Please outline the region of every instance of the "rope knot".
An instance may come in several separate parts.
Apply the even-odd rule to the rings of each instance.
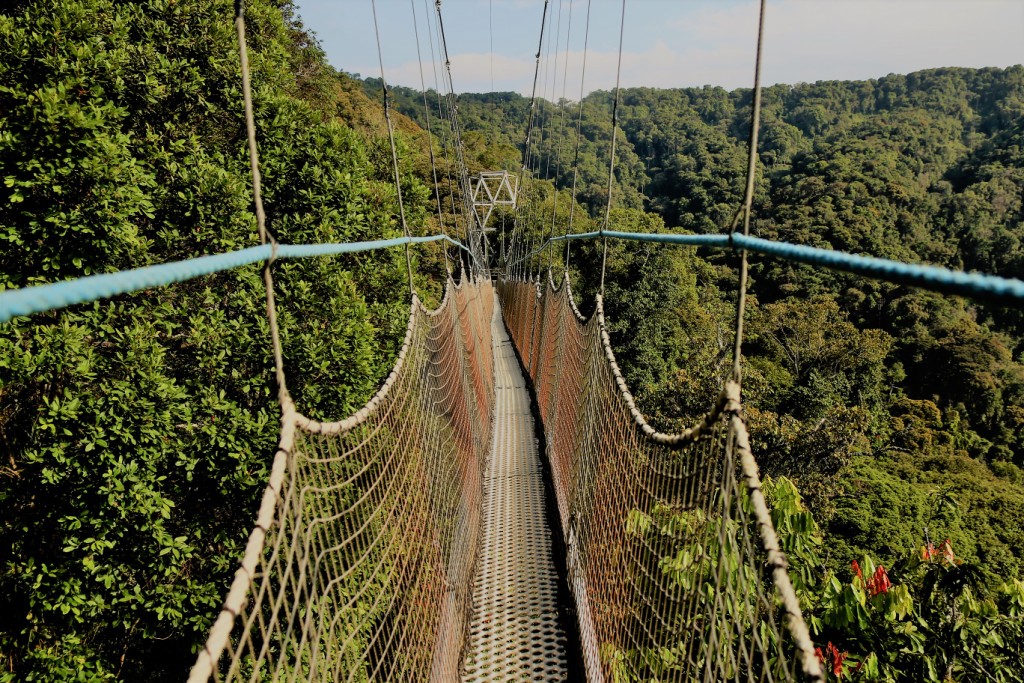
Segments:
[[[268,238],[271,248],[271,254],[267,262],[266,268],[270,268],[278,258],[279,244],[272,234],[268,233]]]
[[[730,379],[725,384],[722,392],[723,404],[722,413],[740,415],[742,409],[740,384],[734,379]]]

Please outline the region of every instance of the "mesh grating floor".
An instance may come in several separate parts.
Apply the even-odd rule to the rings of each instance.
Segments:
[[[484,478],[483,526],[478,565],[473,587],[473,608],[467,653],[463,668],[463,681],[561,681],[567,679],[566,642],[559,618],[557,574],[552,560],[550,531],[547,526],[545,491],[529,395],[497,304],[492,324],[495,353],[496,401],[492,447]]]

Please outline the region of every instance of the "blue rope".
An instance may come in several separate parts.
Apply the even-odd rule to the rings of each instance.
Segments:
[[[379,240],[363,242],[315,244],[305,245],[278,245],[277,258],[304,258],[314,256],[325,256],[374,250],[408,244],[416,244],[440,241],[445,241],[468,252],[468,247],[446,235],[436,235],[421,237],[401,237],[384,240]]]
[[[970,273],[934,266],[910,264],[891,260],[850,254],[844,252],[779,242],[733,233],[732,240],[733,246],[788,260],[857,274],[898,284],[914,286],[932,290],[975,298],[988,299],[1015,306],[1024,305],[1024,281],[979,273]]]
[[[108,274],[90,276],[44,285],[34,286],[0,293],[0,324],[14,318],[98,300],[153,287],[166,285],[271,259],[274,254],[271,244],[241,250]],[[301,258],[376,250],[407,244],[416,244],[443,240],[469,252],[468,247],[444,234],[424,237],[399,238],[361,242],[305,245],[277,245],[276,258]]]
[[[976,298],[989,299],[1016,306],[1024,305],[1024,281],[979,273],[969,273],[933,266],[909,264],[896,261],[768,240],[736,233],[724,235],[637,233],[614,231],[597,231],[553,237],[523,260],[540,252],[551,243],[566,240],[589,239],[602,236],[631,241],[723,248],[743,249],[805,264],[853,273],[890,282]],[[111,297],[153,287],[166,285],[267,260],[274,256],[271,244],[227,253],[200,257],[182,261],[14,290],[0,293],[0,324],[18,317]],[[436,235],[360,242],[277,246],[276,258],[302,258],[368,251],[409,244],[445,241],[466,251],[470,251],[465,245],[445,235]]]
[[[730,243],[728,235],[684,234],[636,233],[617,231],[604,230],[591,232],[560,235],[549,239],[542,245],[520,259],[509,265],[516,265],[537,255],[554,242],[570,240],[589,239],[605,236],[623,240],[697,246],[727,247]]]
[[[892,260],[850,254],[845,252],[772,241],[735,232],[730,235],[714,234],[684,234],[638,233],[611,231],[596,231],[555,237],[520,260],[529,259],[547,247],[548,243],[564,240],[587,239],[605,236],[622,240],[706,247],[743,249],[809,265],[858,274],[875,279],[974,298],[993,300],[1003,304],[1024,306],[1024,281],[979,273],[968,273],[935,266],[909,264]]]
[[[729,235],[707,234],[667,234],[645,233],[635,233],[611,231],[604,231],[604,235],[619,239],[646,242],[650,242],[696,246],[729,247]]]

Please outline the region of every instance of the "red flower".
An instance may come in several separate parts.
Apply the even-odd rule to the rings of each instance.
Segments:
[[[826,652],[829,660],[831,661],[832,673],[840,679],[842,678],[843,664],[848,655],[847,651],[840,653],[833,643],[829,642],[826,648]]]
[[[863,582],[863,574],[860,566],[857,560],[852,560],[852,568],[855,575],[858,578]]]
[[[816,647],[814,651],[815,655],[821,664],[825,664],[825,656],[823,652],[821,647]]]
[[[951,564],[955,563],[955,555],[951,545],[951,541],[947,537],[943,542],[940,547],[940,552],[941,550],[944,559]]]
[[[872,577],[867,581],[867,590],[870,597],[874,597],[879,594],[887,593],[892,586],[892,584],[883,566],[879,565]]]

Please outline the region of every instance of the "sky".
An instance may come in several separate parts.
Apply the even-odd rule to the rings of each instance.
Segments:
[[[941,66],[1002,67],[1024,63],[1024,0],[769,0],[766,17],[762,83],[766,84],[865,79]],[[758,15],[757,0],[627,0],[623,26],[622,85],[664,88],[715,85],[730,89],[752,86]],[[529,96],[532,88],[544,0],[442,0],[442,17],[456,92],[514,91]],[[549,99],[614,88],[622,3],[617,0],[590,0],[589,31],[585,31],[588,0],[549,0],[549,16],[537,93]],[[418,35],[425,86],[435,88],[438,53],[434,0],[375,0],[385,78],[390,83],[420,88],[421,80],[416,40]],[[296,0],[302,22],[317,35],[331,65],[364,76],[380,76],[371,0]],[[584,39],[587,43],[586,72],[581,72]]]

